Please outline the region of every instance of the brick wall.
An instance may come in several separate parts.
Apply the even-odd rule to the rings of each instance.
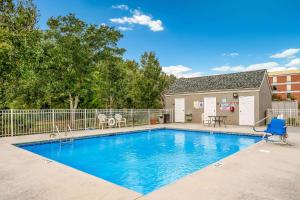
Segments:
[[[292,75],[291,78],[292,82],[300,82],[300,75]]]
[[[287,84],[291,84],[291,90],[290,92],[293,97],[300,101],[300,78],[300,74],[292,74],[291,77],[291,81],[287,83],[287,76],[290,76],[288,75],[279,75],[275,77],[277,77],[277,81],[275,84],[273,81],[273,76],[271,76],[269,77],[269,81],[272,87],[270,88],[274,89],[274,87],[278,90],[274,91],[276,90],[273,90],[273,94],[277,94],[279,96],[283,98],[281,99],[287,99],[287,92],[288,94],[287,88]],[[299,83],[297,83],[298,81]]]

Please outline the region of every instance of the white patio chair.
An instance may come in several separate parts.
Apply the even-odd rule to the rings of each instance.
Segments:
[[[99,129],[101,127],[102,130],[104,127],[106,128],[108,124],[108,120],[105,114],[100,114],[98,115],[99,125]]]
[[[116,124],[119,128],[121,127],[121,123],[124,123],[125,128],[126,126],[126,118],[123,118],[121,114],[115,114]]]
[[[211,118],[210,118],[204,113],[202,113],[201,117],[202,121],[202,125],[209,125],[209,127],[212,123]]]

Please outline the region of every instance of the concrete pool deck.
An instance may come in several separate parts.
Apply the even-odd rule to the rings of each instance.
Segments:
[[[56,162],[52,162],[40,156],[11,145],[15,143],[23,143],[37,141],[49,140],[49,134],[44,134],[14,137],[0,138],[0,200],[34,199],[41,200],[58,199],[62,200],[73,199],[82,199],[92,200],[97,199],[110,200],[132,200],[136,199],[143,200],[163,200],[202,199],[217,200],[256,199],[265,200],[269,199],[296,200],[300,199],[300,128],[288,127],[289,136],[288,141],[289,145],[284,145],[272,143],[267,143],[263,141],[226,158],[220,161],[224,164],[218,168],[212,165],[182,178],[147,195],[143,195],[72,168]],[[226,128],[222,127],[204,127],[198,124],[169,124],[167,125],[143,126],[143,127],[82,131],[74,132],[76,136],[96,135],[163,127],[231,132],[242,133],[254,133],[250,127],[230,126]]]

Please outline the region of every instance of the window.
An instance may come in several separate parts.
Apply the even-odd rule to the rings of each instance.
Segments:
[[[287,82],[291,82],[291,75],[288,75],[287,78]]]
[[[273,88],[274,91],[277,91],[277,86],[274,85]]]
[[[273,77],[273,83],[277,83],[277,77]]]
[[[291,91],[291,84],[287,84],[287,91]]]
[[[288,99],[292,99],[292,97],[291,93],[287,93],[287,97]]]

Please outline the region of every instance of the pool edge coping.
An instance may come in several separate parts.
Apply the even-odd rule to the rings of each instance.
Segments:
[[[164,126],[162,127],[158,127],[142,128],[138,130],[126,130],[114,132],[103,133],[99,133],[88,135],[82,135],[74,136],[74,140],[86,139],[100,137],[104,137],[120,135],[127,134],[134,134],[134,133],[152,130],[166,129],[175,130],[195,131],[198,132],[214,132],[211,134],[222,134],[235,135],[246,136],[261,137],[264,135],[260,133],[255,133],[237,132],[214,130],[213,131],[209,130],[202,129],[184,128],[172,127]],[[14,146],[19,147],[27,145],[46,144],[46,143],[59,142],[59,138],[53,139],[44,139],[40,139],[35,141],[21,142],[14,142],[9,144]],[[66,137],[62,139],[69,139],[72,137]],[[44,135],[50,134],[52,133],[47,133],[45,134],[41,134]],[[83,130],[86,131],[90,131],[88,130]]]

